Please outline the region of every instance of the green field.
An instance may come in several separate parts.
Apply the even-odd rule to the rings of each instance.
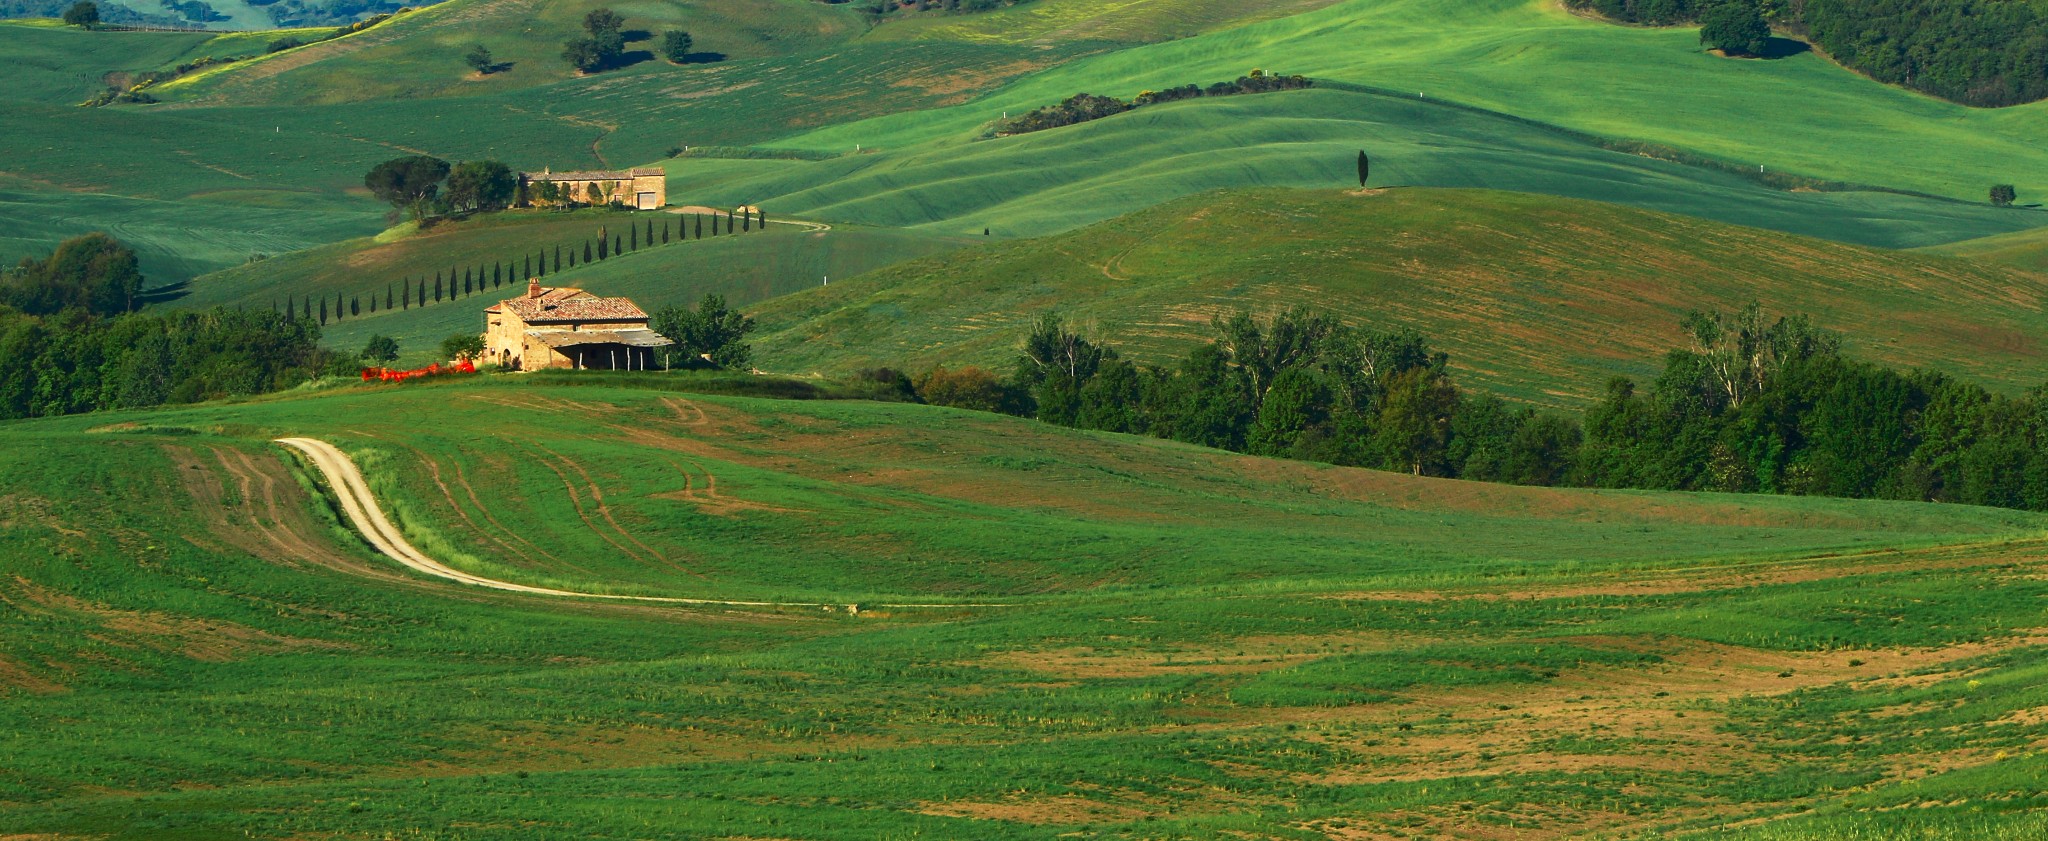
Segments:
[[[0,819],[12,832],[58,838],[977,837],[1309,838],[1428,833],[1453,837],[1672,834],[1745,824],[1755,839],[2018,835],[2038,831],[2043,647],[2038,515],[1918,504],[1572,491],[1481,485],[1266,460],[951,410],[856,402],[791,402],[632,388],[698,382],[683,377],[505,377],[407,387],[339,388],[234,404],[10,424],[0,474],[8,502],[0,527],[0,721]],[[415,543],[461,566],[523,580],[619,591],[868,603],[864,612],[607,605],[479,591],[405,575],[336,525],[305,468],[264,439],[284,433],[325,437],[352,453]],[[919,611],[885,606],[903,598],[1005,604]]]
[[[981,142],[961,136],[874,155],[844,156],[823,161],[747,161],[743,176],[729,168],[671,168],[672,188],[729,202],[752,201],[779,213],[970,234],[989,228],[1002,235],[1031,236],[1058,232],[1204,190],[1254,186],[1316,187],[1355,186],[1357,151],[1370,151],[1375,185],[1482,187],[1601,200],[1843,241],[1894,248],[1930,245],[2048,225],[2048,213],[1876,192],[1796,192],[1770,188],[1739,174],[1606,148],[1593,139],[1503,114],[1356,90],[1329,89],[1169,103],[1071,127]]]
[[[1032,320],[1055,308],[1089,334],[1149,363],[1163,364],[1213,335],[1210,319],[1242,310],[1264,316],[1298,305],[1329,311],[1360,327],[1416,329],[1449,354],[1462,382],[1486,391],[1549,405],[1577,405],[1600,395],[1609,376],[1654,377],[1666,351],[1686,345],[1679,322],[1691,309],[1733,311],[1755,299],[1777,314],[1807,313],[1847,338],[1851,353],[1901,367],[1932,367],[2014,391],[2041,384],[2048,339],[2048,276],[1998,265],[1852,246],[1605,204],[1481,190],[1395,189],[1367,195],[1346,191],[1253,190],[1199,195],[1062,235],[954,252],[768,302],[757,308],[764,367],[794,371],[843,371],[883,363],[915,370],[972,363],[1008,372]]]
[[[1047,69],[966,105],[876,118],[780,140],[777,146],[838,151],[856,144],[902,150],[941,139],[962,140],[1004,111],[1025,111],[1084,91],[1130,98],[1145,89],[1232,79],[1254,68],[1414,92],[1418,97],[1476,106],[1611,138],[1647,141],[1806,176],[1905,188],[1981,202],[1993,183],[2015,183],[2024,197],[2048,194],[2048,153],[2034,140],[2048,130],[2048,103],[2001,109],[1975,109],[1885,87],[1809,54],[1776,61],[1729,61],[1701,52],[1695,28],[1624,28],[1571,15],[1550,0],[1351,0],[1325,9],[1180,40],[1125,49]]]

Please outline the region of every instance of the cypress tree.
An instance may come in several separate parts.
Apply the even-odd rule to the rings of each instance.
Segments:
[[[503,269],[502,265],[494,260],[492,274],[492,287],[495,288],[502,286],[502,281]]]
[[[285,318],[288,322],[296,320],[296,314],[294,306],[294,299],[287,298],[285,305]]]
[[[405,310],[409,310],[412,299],[412,287],[409,276],[402,278],[400,283],[401,303],[401,308]]]
[[[417,291],[417,302],[423,306],[427,304],[426,289],[426,281],[423,275],[422,279],[419,283]]]
[[[613,244],[612,253],[616,255],[624,252],[620,248],[621,241],[615,234],[613,237]]]
[[[1369,159],[1365,150],[1359,150],[1357,160],[1357,172],[1359,185],[1361,189],[1365,188],[1367,184],[1370,170]]]
[[[326,303],[323,296],[319,304],[319,323],[324,326],[327,322],[328,316]]]
[[[742,219],[741,223],[743,232],[747,232],[751,231],[752,223],[752,210],[747,210],[742,215]]]
[[[704,237],[703,224],[703,217],[699,214],[693,214],[695,221],[695,238],[700,240]]]
[[[434,302],[438,303],[442,300],[443,294],[443,284],[441,275],[437,272],[434,289]]]
[[[384,302],[384,310],[388,311],[393,306],[393,291],[391,283],[387,282],[387,291]]]
[[[559,273],[562,269],[562,252],[559,243],[554,250],[553,271]]]
[[[757,224],[761,229],[765,230],[766,221],[765,214],[765,210],[759,210],[757,213]]]
[[[575,250],[572,248],[569,254],[569,267],[574,268],[577,264]]]
[[[465,268],[463,272],[462,291],[464,295],[469,294],[471,289],[471,273],[469,269]],[[453,291],[452,274],[451,277],[451,297],[453,297]]]
[[[473,293],[470,280],[466,271],[461,294],[465,297]]]
[[[634,226],[629,226],[629,250],[638,250],[638,228]]]
[[[350,316],[359,316],[361,312],[359,297],[351,296],[350,301]]]
[[[671,233],[671,224],[673,220],[664,220],[664,224],[662,230],[662,236],[661,243],[666,244],[670,243]]]
[[[524,255],[523,269],[524,269],[523,275],[530,278],[535,276],[533,272],[532,259],[532,255]]]
[[[610,240],[609,235],[601,232],[598,238],[597,255],[597,259],[601,260],[609,258],[608,247]]]
[[[588,264],[592,259],[592,249],[589,239],[583,245],[583,263]]]
[[[646,238],[647,244],[651,246],[655,244],[653,224],[652,226],[653,219],[650,217],[646,222]]]
[[[343,293],[337,292],[337,297],[334,309],[334,313],[336,321],[341,320],[344,314],[343,303]]]

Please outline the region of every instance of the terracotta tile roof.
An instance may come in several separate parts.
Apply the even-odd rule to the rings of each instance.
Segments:
[[[613,320],[647,320],[648,315],[627,298],[607,298],[584,295],[562,299],[557,299],[544,295],[539,298],[522,297],[506,300],[500,306],[527,324]]]
[[[528,181],[599,181],[605,180],[622,181],[630,180],[636,177],[664,176],[664,171],[658,168],[638,168],[622,171],[521,172],[522,178]]]
[[[543,289],[540,299],[543,303],[554,304],[567,300],[593,297],[580,288],[554,287]],[[486,313],[503,313],[505,304],[513,300],[535,300],[522,295],[520,298],[512,299],[487,307]]]

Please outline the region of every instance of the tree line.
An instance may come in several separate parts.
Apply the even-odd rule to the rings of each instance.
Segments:
[[[1895,370],[1845,356],[1840,338],[1800,316],[1771,319],[1755,304],[1735,313],[1695,312],[1684,321],[1690,345],[1667,353],[1662,374],[1645,386],[1621,377],[1608,382],[1598,402],[1576,416],[1532,409],[1458,388],[1448,368],[1449,359],[1418,333],[1349,328],[1330,315],[1298,309],[1261,321],[1243,313],[1214,321],[1214,338],[1168,366],[1137,365],[1106,344],[1081,336],[1054,314],[1040,318],[1025,341],[1009,378],[977,367],[934,369],[914,379],[887,369],[869,374],[905,396],[935,404],[1016,414],[1070,427],[1147,435],[1246,453],[1436,476],[1532,485],[1788,494],[1937,501],[2048,511],[2048,386],[2009,397],[1937,372]]]
[[[1117,98],[1085,93],[1077,94],[1058,104],[1039,108],[1020,116],[999,121],[989,130],[989,136],[1010,136],[1077,124],[1111,116],[1148,105],[1185,99],[1311,88],[1313,81],[1300,75],[1274,75],[1255,69],[1233,81],[1219,82],[1205,88],[1194,84],[1160,90],[1146,90],[1129,102]]]
[[[331,302],[325,294],[288,297],[271,305],[289,319],[301,316],[317,319],[318,324],[396,309],[403,310],[467,298],[512,284],[515,288],[527,278],[542,278],[580,265],[586,265],[647,247],[707,237],[705,219],[710,218],[709,236],[719,236],[722,219],[725,235],[765,229],[765,212],[753,207],[747,213],[680,216],[666,213],[658,227],[652,217],[624,225],[624,233],[611,232],[608,226],[601,226],[594,239],[582,239],[581,247],[556,245],[508,260],[496,260],[471,267],[450,267],[445,274],[436,270],[430,283],[424,274],[417,280],[408,275],[368,294],[336,292]]]
[[[2048,8],[2031,0],[1564,0],[1569,6],[1627,22],[1662,25],[1698,22],[1714,27],[1710,45],[1756,55],[1772,24],[1809,38],[1842,65],[1877,79],[1964,104],[1987,107],[2016,105],[2048,98]]]
[[[46,259],[29,258],[0,275],[0,419],[59,415],[103,409],[143,407],[270,391],[292,386],[321,373],[351,372],[354,361],[318,348],[319,327],[307,318],[288,318],[279,313],[226,309],[158,315],[135,312],[142,281],[134,253],[104,234],[94,233],[64,241]]]

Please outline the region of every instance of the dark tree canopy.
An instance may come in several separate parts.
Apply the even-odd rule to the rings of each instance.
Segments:
[[[365,186],[379,199],[399,208],[410,208],[416,217],[422,217],[439,190],[441,181],[448,176],[451,168],[449,162],[429,156],[408,156],[385,161],[372,169],[365,178]]]
[[[451,207],[461,210],[500,210],[510,205],[519,180],[506,164],[493,160],[463,161],[454,167],[448,176],[446,198]]]
[[[491,52],[483,45],[477,43],[464,57],[465,63],[480,74],[488,75],[498,67]]]
[[[95,232],[65,240],[46,259],[24,258],[15,268],[0,275],[0,302],[26,313],[43,315],[78,309],[96,315],[110,315],[134,310],[143,281],[135,253],[105,233]]]
[[[98,6],[90,0],[79,0],[63,13],[62,20],[67,25],[89,28],[101,22],[101,15]]]
[[[1992,187],[1990,191],[1990,200],[1994,205],[2003,206],[2009,206],[2017,200],[2016,188],[2009,184],[1999,184]]]
[[[679,64],[687,63],[690,59],[694,44],[692,36],[687,31],[673,30],[664,32],[663,41],[663,54],[669,61]]]
[[[676,344],[663,351],[678,364],[689,367],[704,365],[728,369],[746,369],[752,362],[752,348],[743,338],[754,329],[754,320],[728,308],[723,296],[708,293],[694,310],[679,306],[667,306],[653,314],[649,326]]]
[[[1361,150],[1358,152],[1357,165],[1357,169],[1359,185],[1362,188],[1366,187],[1368,182],[1370,171],[1370,166],[1369,159],[1365,151]]]
[[[1757,56],[1766,54],[1772,33],[1759,8],[1745,0],[1732,0],[1707,9],[1701,17],[1701,42],[1730,55]]]
[[[361,357],[365,362],[381,363],[393,361],[399,356],[399,344],[394,338],[380,334],[370,337]]]

